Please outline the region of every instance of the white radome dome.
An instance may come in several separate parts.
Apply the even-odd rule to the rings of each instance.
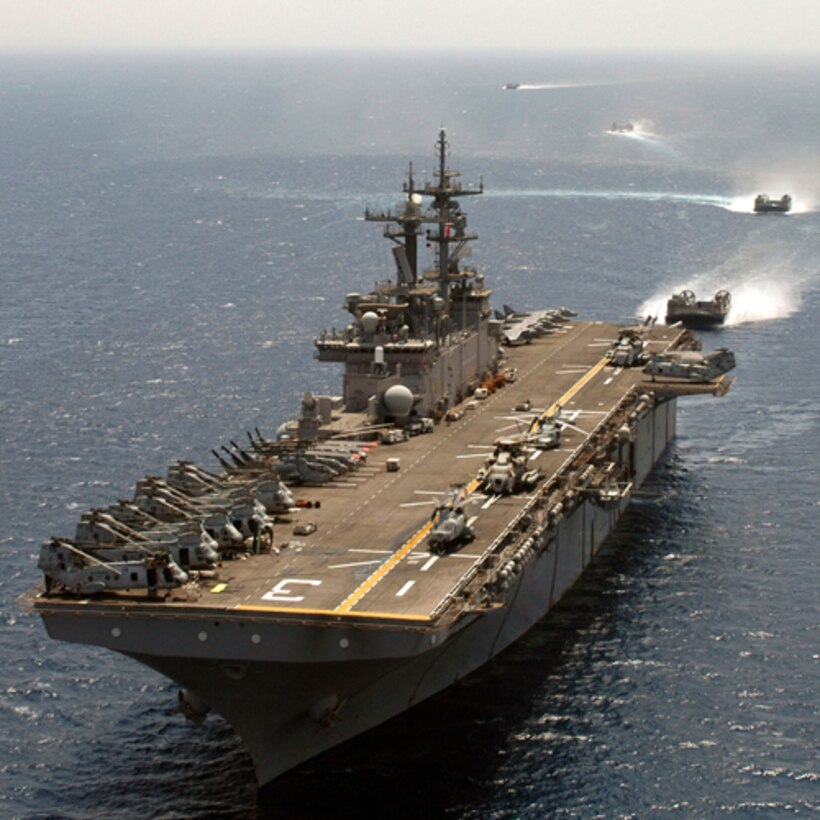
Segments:
[[[367,334],[371,334],[375,332],[379,323],[379,317],[375,312],[367,311],[361,317],[361,322],[362,330]]]
[[[397,384],[388,388],[383,395],[383,404],[388,414],[397,417],[404,417],[409,414],[413,404],[414,398],[411,390],[405,385]]]

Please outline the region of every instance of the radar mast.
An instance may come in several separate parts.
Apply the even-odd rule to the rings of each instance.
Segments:
[[[434,171],[435,183],[427,182],[421,187],[416,186],[411,162],[403,190],[406,195],[406,201],[402,213],[365,211],[364,220],[396,223],[398,230],[385,227],[384,236],[398,244],[394,251],[398,272],[398,284],[416,285],[419,279],[418,260],[418,239],[422,224],[430,225],[425,234],[427,244],[436,247],[436,263],[434,269],[426,273],[424,278],[438,282],[438,295],[444,302],[444,311],[450,306],[450,284],[462,283],[468,274],[460,273],[458,263],[469,242],[479,237],[477,233],[468,233],[466,216],[461,210],[457,197],[477,195],[483,193],[483,179],[477,188],[462,188],[459,181],[460,173],[447,168],[447,152],[449,145],[446,139],[446,131],[442,127],[436,144],[438,168]],[[429,209],[422,210],[423,197],[432,197]]]

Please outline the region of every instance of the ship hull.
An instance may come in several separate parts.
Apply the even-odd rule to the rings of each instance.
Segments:
[[[156,654],[157,618],[84,615],[43,616],[50,634],[56,638],[98,644],[132,657],[182,685],[194,704],[207,704],[234,727],[249,751],[261,786],[301,763],[388,720],[473,672],[523,635],[553,607],[576,582],[614,528],[631,499],[627,496],[608,505],[586,498],[565,515],[510,586],[503,601],[493,608],[468,614],[454,624],[437,629],[397,630],[354,628],[348,624],[274,623],[223,620],[215,630],[205,618],[169,619],[164,625],[166,654]],[[676,399],[659,403],[637,422],[633,443],[623,444],[633,468],[633,488],[641,486],[676,433]],[[199,645],[197,655],[177,653],[175,647]],[[261,646],[266,656],[259,660]]]
[[[671,325],[679,322],[688,328],[699,329],[710,328],[723,325],[726,317],[726,312],[716,308],[687,308],[689,309],[672,310],[668,311],[666,317],[666,324]]]

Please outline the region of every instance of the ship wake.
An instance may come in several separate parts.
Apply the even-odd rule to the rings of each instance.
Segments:
[[[817,260],[808,259],[798,251],[781,256],[782,248],[769,248],[764,253],[759,246],[740,253],[710,271],[662,287],[640,305],[637,312],[638,318],[654,317],[659,322],[664,321],[667,300],[673,294],[685,289],[693,290],[699,299],[710,299],[719,289],[731,292],[732,304],[724,325],[733,326],[753,322],[782,319],[799,312],[805,294],[817,280]]]
[[[486,193],[489,198],[502,197],[514,198],[535,197],[562,199],[592,199],[616,201],[637,201],[655,203],[663,202],[702,205],[715,207],[736,213],[753,214],[755,194],[728,195],[713,193],[658,191],[606,190],[544,189],[519,189],[517,190],[498,190]],[[811,213],[820,209],[820,199],[799,191],[792,198],[792,207],[789,214],[779,214],[775,216],[758,216],[762,219],[782,218],[790,215]]]
[[[521,91],[537,91],[600,87],[605,86],[619,84],[623,84],[622,82],[618,83],[602,81],[590,81],[588,82],[564,82],[542,83],[523,83],[517,86],[516,90]]]
[[[610,136],[650,143],[655,142],[660,142],[661,138],[654,130],[654,124],[649,120],[641,119],[631,121],[632,130],[615,130],[609,129],[604,132]]]
[[[663,191],[603,190],[549,189],[509,189],[485,192],[488,198],[521,198],[536,197],[560,199],[585,199],[615,201],[636,201],[652,203],[666,202],[709,205],[719,207],[726,207],[732,201],[724,196],[712,194],[669,192]]]
[[[754,213],[754,203],[756,195],[762,192],[762,188],[757,191],[737,195],[727,199],[725,203],[715,203],[729,211],[736,213]],[[792,205],[788,214],[780,214],[781,217],[790,215],[811,213],[818,210],[818,199],[809,193],[799,192],[792,194]],[[769,190],[780,192],[775,195],[778,199],[782,194],[794,190],[794,187],[781,186],[770,186]]]
[[[783,158],[773,163],[770,159],[765,164],[759,161],[751,163],[751,168],[745,173],[742,181],[738,178],[736,190],[740,192],[732,198],[726,208],[732,212],[753,213],[755,197],[763,192],[772,198],[778,199],[785,194],[790,195],[792,201],[791,208],[788,215],[803,214],[819,211],[820,207],[820,169],[815,155]]]

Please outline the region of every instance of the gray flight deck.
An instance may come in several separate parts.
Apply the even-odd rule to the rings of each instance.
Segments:
[[[635,385],[657,388],[639,368],[621,368],[608,365],[605,355],[617,339],[620,328],[609,324],[576,322],[531,343],[508,349],[505,367],[517,369],[517,379],[483,400],[464,401],[471,406],[458,421],[438,423],[432,434],[420,435],[394,445],[382,445],[371,449],[367,464],[325,485],[299,487],[296,498],[320,505],[302,509],[274,528],[274,552],[221,563],[215,582],[203,582],[195,595],[167,594],[162,609],[243,611],[276,616],[303,615],[429,623],[445,597],[456,588],[487,548],[541,486],[528,493],[486,497],[476,487],[475,477],[498,438],[509,438],[526,430],[534,415],[561,406],[565,425],[558,450],[538,451],[531,461],[546,481],[581,448],[589,434]],[[466,485],[470,495],[465,505],[477,536],[474,541],[440,557],[430,552],[427,539],[436,502],[443,499],[453,485]],[[679,328],[660,326],[642,329],[648,352],[661,352],[673,346],[684,331]],[[133,593],[117,595],[115,601],[89,599],[86,606],[96,609],[157,606],[157,602]],[[318,527],[306,536],[293,535],[294,525],[310,521]],[[400,458],[399,472],[386,471],[387,458]],[[527,399],[533,406],[528,413],[513,408]],[[49,607],[60,608],[60,599],[50,599]]]

